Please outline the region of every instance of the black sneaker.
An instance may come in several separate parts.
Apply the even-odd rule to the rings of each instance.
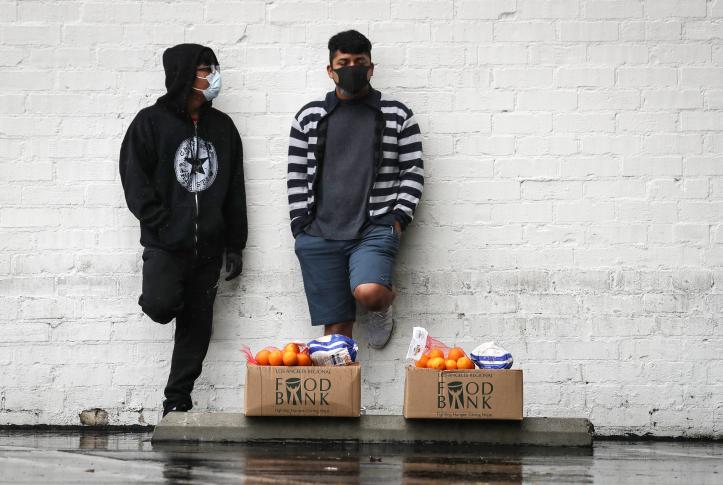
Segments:
[[[175,403],[166,401],[163,405],[163,417],[165,417],[168,413],[173,412],[186,412],[190,410],[192,406],[186,403]]]

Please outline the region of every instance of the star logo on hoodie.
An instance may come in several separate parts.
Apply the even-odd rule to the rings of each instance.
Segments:
[[[192,166],[192,173],[196,173],[205,174],[204,170],[203,165],[210,157],[198,158],[200,159],[195,159],[191,157],[188,157],[184,160]]]
[[[192,137],[183,141],[179,146],[176,152],[174,166],[177,179],[180,184],[190,192],[200,192],[210,187],[215,180],[218,167],[217,153],[215,147],[211,142],[198,137]]]

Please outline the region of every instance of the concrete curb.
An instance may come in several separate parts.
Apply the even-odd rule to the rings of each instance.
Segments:
[[[522,422],[508,421],[460,420],[407,420],[401,416],[364,415],[359,418],[271,417],[247,417],[240,413],[170,413],[157,425],[152,438],[153,442],[182,441],[227,442],[300,441],[351,441],[361,443],[399,443],[438,442],[494,445],[592,447],[594,427],[587,418],[525,418]]]

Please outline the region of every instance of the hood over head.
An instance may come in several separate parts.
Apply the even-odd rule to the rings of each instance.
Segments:
[[[217,65],[218,61],[213,50],[208,47],[197,44],[180,44],[165,50],[163,54],[163,65],[165,72],[165,85],[167,90],[166,94],[157,99],[157,103],[164,104],[177,113],[183,115],[186,111],[187,99],[191,92],[196,74],[196,68],[203,57]],[[211,106],[211,102],[207,100],[203,107]]]

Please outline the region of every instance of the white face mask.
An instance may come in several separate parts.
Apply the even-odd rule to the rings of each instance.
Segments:
[[[220,68],[216,66],[212,66],[212,70],[210,74],[206,77],[196,76],[197,78],[204,79],[210,84],[206,89],[192,88],[195,90],[202,92],[206,100],[210,101],[218,96],[222,87],[221,76]]]

